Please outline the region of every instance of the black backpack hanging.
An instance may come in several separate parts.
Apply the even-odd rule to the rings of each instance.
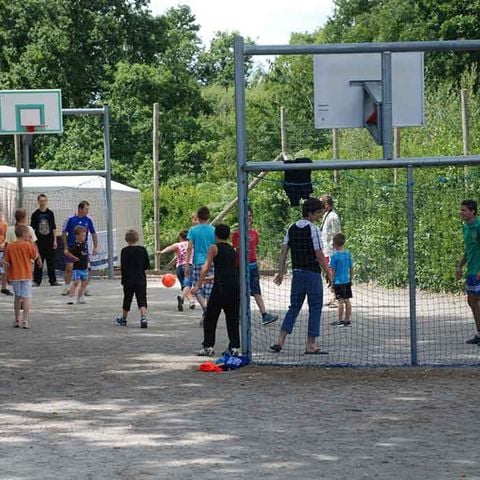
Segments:
[[[283,188],[290,201],[291,206],[300,206],[300,199],[308,199],[313,191],[311,180],[311,169],[306,170],[286,170],[284,173],[284,177]],[[285,160],[284,163],[287,164],[312,163],[311,159],[304,157],[303,157],[292,160]]]

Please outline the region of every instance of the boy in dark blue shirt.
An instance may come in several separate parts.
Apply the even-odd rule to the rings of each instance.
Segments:
[[[74,304],[74,298],[76,290],[78,289],[77,304],[85,304],[84,293],[88,283],[88,262],[89,262],[87,245],[86,240],[87,230],[83,226],[77,225],[74,229],[75,242],[67,249],[66,256],[68,256],[73,263],[72,280],[71,286],[68,293],[69,297],[68,304]]]

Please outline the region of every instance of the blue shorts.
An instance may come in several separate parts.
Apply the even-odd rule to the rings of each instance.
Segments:
[[[2,261],[4,254],[4,252],[2,251],[0,251],[0,274],[3,274],[4,272],[3,264]]]
[[[76,281],[80,280],[83,281],[87,281],[88,279],[88,269],[84,269],[80,270],[73,270],[72,273],[72,281]]]
[[[192,272],[192,265],[190,265],[190,276],[188,277],[185,276],[185,265],[181,265],[177,267],[176,268],[176,274],[181,286],[181,291],[185,288],[191,288],[193,285],[191,278]]]
[[[467,275],[466,280],[466,293],[470,295],[480,295],[480,280],[477,279],[477,275],[476,274],[474,275]]]
[[[261,295],[260,283],[259,274],[257,263],[250,263],[249,266],[249,272],[250,292],[251,296],[257,295]]]
[[[13,288],[14,294],[16,297],[31,298],[32,296],[32,281],[30,280],[13,280],[9,282]]]

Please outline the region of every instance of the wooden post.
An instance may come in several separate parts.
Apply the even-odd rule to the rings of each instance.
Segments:
[[[160,142],[159,135],[159,104],[154,102],[153,107],[153,193],[154,215],[154,260],[155,270],[160,270],[161,255],[157,253],[160,249],[160,239],[159,216],[159,146]]]
[[[463,151],[463,155],[466,156],[470,155],[470,139],[469,118],[469,114],[468,93],[466,89],[461,89],[461,106],[462,128],[462,135]],[[466,178],[468,174],[468,167],[464,165],[464,170],[465,182],[466,184]]]
[[[393,157],[396,158],[400,158],[401,154],[401,135],[400,128],[398,127],[394,127],[393,131],[394,137],[394,152]],[[393,168],[393,182],[395,186],[397,183],[397,172],[398,174],[397,168]]]
[[[333,155],[332,155],[334,160],[338,160],[340,156],[339,151],[339,131],[337,128],[333,128],[335,129],[332,129],[332,141]],[[338,171],[334,169],[333,176],[335,185],[336,184],[338,183]]]
[[[289,158],[288,151],[288,147],[286,129],[286,110],[284,106],[281,106],[280,111],[280,122],[281,144],[281,150],[284,159],[288,159]]]
[[[18,134],[14,134],[14,141],[15,163],[17,172],[21,172],[22,168],[22,163],[21,140],[21,136]],[[18,194],[17,205],[20,209],[22,207],[24,202],[23,179],[20,177],[17,178]]]

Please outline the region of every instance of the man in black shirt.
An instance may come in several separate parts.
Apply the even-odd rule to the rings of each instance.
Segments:
[[[203,348],[198,352],[198,356],[212,356],[214,352],[215,337],[218,319],[222,310],[225,314],[229,344],[228,349],[231,355],[239,355],[240,340],[239,325],[239,313],[240,301],[238,268],[236,264],[236,250],[227,242],[230,235],[230,228],[224,224],[220,224],[215,227],[216,243],[208,248],[207,259],[201,269],[200,277],[192,289],[193,295],[203,283],[213,263],[215,272],[213,287],[207,305],[204,321],[204,333]]]
[[[48,203],[47,195],[40,193],[37,198],[39,208],[32,213],[30,225],[34,230],[37,237],[37,246],[42,263],[46,263],[50,285],[54,286],[58,285],[55,272],[55,253],[57,246],[55,217],[53,212],[47,207]],[[34,285],[38,286],[41,284],[43,273],[43,268],[35,264],[33,279]]]

